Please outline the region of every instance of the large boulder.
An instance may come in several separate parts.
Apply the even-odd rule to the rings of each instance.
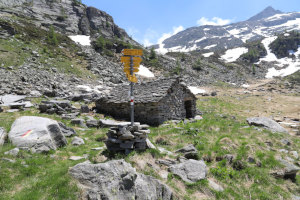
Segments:
[[[198,181],[206,178],[207,172],[206,164],[202,160],[200,161],[190,159],[181,163],[173,165],[169,168],[169,171],[178,176],[183,180],[188,183],[194,183]]]
[[[39,117],[29,116],[24,116],[19,118],[14,122],[8,135],[9,139],[12,143],[14,145],[18,147],[28,147],[37,152],[43,152],[48,151],[51,149],[55,150],[59,147],[63,146],[67,144],[65,137],[63,134],[57,121],[51,119]]]
[[[249,125],[260,126],[264,128],[273,132],[289,133],[288,132],[288,131],[278,124],[278,123],[271,119],[266,117],[254,117],[250,118],[247,118],[247,122]]]
[[[164,200],[169,200],[173,199],[173,194],[169,187],[165,185],[158,180],[154,179],[153,177],[138,173],[136,171],[131,165],[123,160],[114,160],[104,163],[96,164],[92,164],[88,162],[81,163],[76,165],[69,170],[70,174],[79,181],[80,186],[84,189],[83,199],[88,199],[99,200],[103,199],[110,200],[116,199],[129,200],[133,199],[140,200],[155,200],[159,199]]]
[[[5,128],[0,127],[0,145],[1,147],[4,143],[7,136],[7,132],[3,129]]]

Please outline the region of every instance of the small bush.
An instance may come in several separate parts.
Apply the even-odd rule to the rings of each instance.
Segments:
[[[53,26],[51,26],[49,30],[47,40],[48,44],[55,46],[58,46],[58,40]]]

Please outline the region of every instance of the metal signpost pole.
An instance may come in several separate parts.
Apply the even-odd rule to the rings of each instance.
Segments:
[[[133,126],[134,122],[134,96],[133,91],[134,93],[133,88],[134,84],[132,81],[130,84],[130,97],[131,113],[131,126]],[[130,73],[132,77],[133,75],[133,56],[130,56]]]

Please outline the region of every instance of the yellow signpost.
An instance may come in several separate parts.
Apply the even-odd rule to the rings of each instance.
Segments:
[[[130,56],[142,56],[143,54],[143,50],[141,49],[125,49],[122,51],[123,55]]]
[[[122,52],[124,56],[121,57],[121,63],[123,63],[124,69],[126,76],[131,83],[130,84],[131,88],[130,89],[130,95],[131,115],[131,126],[133,126],[134,122],[134,100],[133,91],[134,83],[137,83],[137,78],[134,73],[139,71],[139,67],[142,60],[141,56],[143,55],[143,50],[141,49],[124,49]]]

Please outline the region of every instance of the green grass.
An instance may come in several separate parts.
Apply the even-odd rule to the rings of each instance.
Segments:
[[[197,107],[203,112],[203,119],[193,123],[180,123],[176,125],[168,122],[169,126],[151,127],[149,138],[154,144],[157,139],[168,141],[155,144],[172,152],[189,144],[194,144],[197,149],[199,158],[209,157],[212,159],[206,162],[208,169],[207,177],[218,181],[224,188],[224,192],[217,192],[209,187],[206,180],[200,181],[194,184],[187,184],[174,174],[169,174],[168,179],[163,181],[157,170],[149,165],[143,168],[139,167],[137,160],[142,159],[146,162],[167,157],[176,159],[176,156],[169,156],[162,154],[157,150],[148,150],[144,152],[133,152],[128,155],[118,154],[112,154],[107,151],[100,153],[109,159],[124,159],[135,167],[137,171],[161,180],[171,187],[179,199],[195,199],[194,195],[200,192],[213,199],[273,199],[289,199],[291,194],[299,194],[300,180],[298,175],[295,181],[276,179],[270,175],[271,171],[282,167],[276,159],[281,153],[273,150],[283,148],[280,139],[287,138],[293,142],[289,148],[296,150],[300,148],[300,140],[289,135],[264,131],[259,131],[246,125],[244,117],[239,116],[239,110],[246,109],[230,99],[216,97],[206,97],[199,99]],[[5,144],[0,150],[0,157],[15,159],[16,163],[9,163],[0,159],[0,199],[79,199],[80,191],[68,173],[68,169],[81,161],[71,161],[67,159],[73,155],[80,156],[87,154],[89,160],[93,163],[99,163],[99,152],[90,150],[94,147],[104,146],[104,142],[99,142],[99,138],[103,138],[108,129],[94,129],[82,130],[71,125],[70,121],[62,120],[56,115],[38,114],[35,109],[16,113],[0,113],[0,126],[9,131],[11,125],[17,117],[27,115],[47,117],[60,121],[76,129],[79,136],[85,139],[85,144],[78,147],[70,145],[72,139],[68,138],[68,145],[48,154],[33,154],[22,150],[16,159],[3,153],[15,147],[10,144]],[[227,154],[234,155],[234,162],[240,161],[244,167],[238,170],[233,165],[224,159],[215,160]],[[246,159],[250,156],[262,164],[258,168],[255,163],[248,163]],[[272,148],[265,144],[265,140],[273,143]],[[42,98],[36,98],[33,102],[40,102]]]
[[[72,155],[81,156],[84,154],[88,154],[88,160],[96,164],[100,152],[91,150],[94,147],[104,146],[104,143],[96,141],[97,138],[104,135],[107,129],[91,129],[87,131],[79,130],[75,127],[72,128],[77,129],[77,133],[80,137],[85,139],[85,144],[80,146],[72,146],[71,143],[72,138],[67,138],[68,145],[55,151],[52,151],[48,154],[35,154],[22,150],[19,153],[17,157],[14,157],[3,154],[14,147],[9,143],[7,143],[2,147],[0,147],[0,157],[3,157],[16,160],[16,163],[10,163],[6,161],[0,160],[0,199],[6,200],[11,199],[26,199],[30,200],[35,199],[79,199],[80,190],[77,187],[74,181],[67,172],[69,168],[83,161],[72,161],[67,159]],[[61,120],[59,116],[40,114],[33,109],[28,111],[24,111],[19,113],[0,113],[0,126],[9,131],[10,127],[14,120],[20,116],[37,116],[46,117],[61,121],[70,126],[69,121]]]
[[[198,102],[198,107],[203,113],[203,119],[194,123],[182,123],[175,125],[171,124],[168,126],[153,128],[150,137],[150,141],[156,141],[157,138],[162,138],[170,143],[170,145],[158,145],[170,151],[174,151],[188,144],[194,144],[199,152],[199,157],[210,156],[213,160],[207,163],[209,170],[208,176],[218,180],[225,189],[224,192],[216,192],[206,186],[189,188],[186,184],[185,194],[182,198],[186,195],[191,199],[192,194],[197,191],[204,192],[209,189],[215,199],[251,199],[285,199],[289,199],[289,194],[300,192],[295,189],[289,191],[288,187],[295,188],[300,187],[299,183],[293,183],[289,180],[278,180],[270,175],[271,171],[282,167],[275,158],[279,153],[268,148],[262,141],[271,141],[273,144],[273,149],[282,149],[280,139],[290,137],[286,134],[274,133],[264,130],[261,132],[256,130],[252,127],[247,127],[244,117],[239,117],[239,111],[246,108],[232,101],[217,97],[203,97]],[[225,161],[227,160],[216,161],[215,158],[224,156],[226,154],[232,154],[235,158],[234,162],[240,161],[244,166],[241,170],[234,170],[233,165]],[[170,176],[167,183],[179,193],[183,193],[176,185],[177,177]],[[250,156],[257,161],[261,162],[262,166],[257,168],[256,163],[248,163],[246,159]],[[299,149],[299,138],[292,138],[297,141],[293,143],[292,149]],[[179,127],[183,129],[175,128]]]

